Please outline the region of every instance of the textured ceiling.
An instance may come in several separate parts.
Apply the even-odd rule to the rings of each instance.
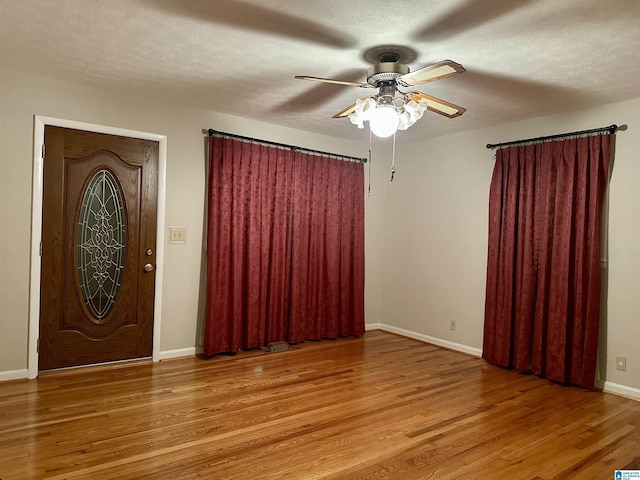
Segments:
[[[408,63],[412,70],[449,58],[465,66],[467,73],[421,86],[418,90],[468,108],[463,116],[451,120],[429,112],[409,130],[398,133],[408,141],[616,101],[640,97],[640,1],[636,0],[366,0],[243,0],[0,0],[0,66],[97,86],[126,88],[144,95],[339,137],[362,139],[368,135],[345,119],[331,119],[333,115],[369,92],[357,88],[331,85],[293,79],[296,74],[366,82],[367,51],[379,45],[397,45],[411,49],[415,58]]]

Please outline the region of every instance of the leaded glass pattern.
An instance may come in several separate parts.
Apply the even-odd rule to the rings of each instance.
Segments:
[[[107,316],[115,304],[120,290],[126,262],[126,223],[123,196],[118,183],[111,172],[107,170],[99,170],[91,180],[83,198],[78,221],[77,248],[77,264],[80,289],[86,307],[98,323]]]

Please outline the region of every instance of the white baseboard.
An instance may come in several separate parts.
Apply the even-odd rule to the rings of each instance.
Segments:
[[[196,347],[188,347],[190,348],[176,349],[177,350],[160,351],[158,358],[159,360],[163,360],[173,358],[183,357],[190,356],[194,356],[198,353]]]
[[[365,327],[368,330],[378,329],[410,338],[439,346],[464,353],[479,357],[482,355],[482,350],[477,348],[472,347],[418,333],[392,326],[383,324],[370,324]]]
[[[0,371],[0,382],[5,381],[21,379],[28,379],[28,369],[20,369],[22,370],[4,371]]]
[[[640,389],[605,381],[604,386],[604,391],[606,392],[613,393],[639,400],[640,400]]]

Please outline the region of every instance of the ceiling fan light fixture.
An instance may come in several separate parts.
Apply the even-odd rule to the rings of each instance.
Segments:
[[[400,118],[395,108],[391,105],[380,105],[373,111],[369,120],[371,130],[376,137],[386,138],[394,134],[397,130],[400,124]]]
[[[418,120],[423,116],[424,112],[427,108],[427,101],[421,101],[417,102],[413,100],[409,100],[404,104],[404,108],[402,113],[400,114],[399,119],[400,119],[399,130],[405,130],[410,127]]]
[[[377,105],[374,98],[366,98],[362,99],[358,99],[356,103],[352,112],[348,114],[350,121],[359,128],[364,128],[364,122],[371,119],[372,112],[374,111]]]
[[[372,133],[381,138],[385,138],[390,136],[397,130],[405,130],[412,126],[421,118],[428,107],[428,100],[422,99],[417,101],[412,99],[409,95],[391,98],[377,99],[375,97],[358,99],[352,110],[348,115],[351,122],[359,128],[364,128],[364,122],[369,121]]]

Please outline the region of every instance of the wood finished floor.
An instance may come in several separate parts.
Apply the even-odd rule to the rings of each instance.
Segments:
[[[491,366],[480,359],[376,330],[361,338],[308,343],[284,353],[245,352],[235,356],[202,360],[195,358],[94,367],[44,374],[37,380],[0,383],[0,479],[30,479],[293,479],[612,479],[616,468],[640,469],[640,402],[612,395],[556,385],[548,381]]]

